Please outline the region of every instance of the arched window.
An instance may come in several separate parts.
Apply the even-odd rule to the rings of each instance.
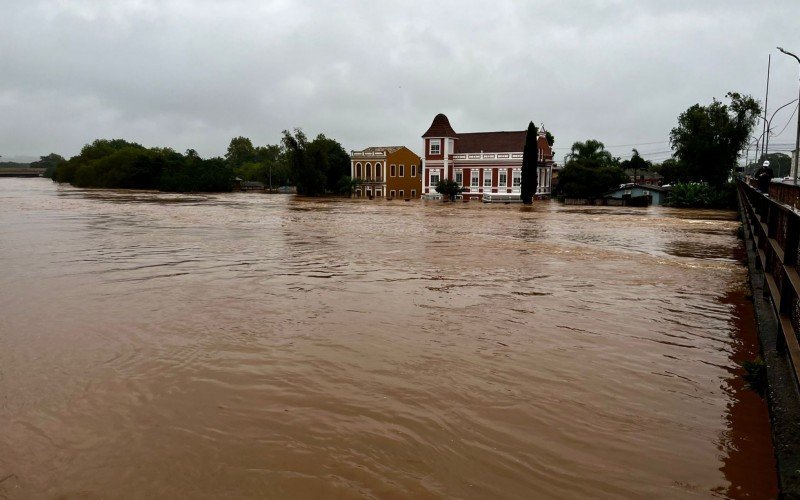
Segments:
[[[382,174],[381,163],[376,163],[375,166],[375,173],[376,179],[380,180]]]
[[[362,167],[361,163],[357,163],[356,166],[355,178],[360,179],[362,176]]]
[[[370,162],[365,165],[366,170],[365,177],[367,179],[371,179],[372,177],[372,170]]]

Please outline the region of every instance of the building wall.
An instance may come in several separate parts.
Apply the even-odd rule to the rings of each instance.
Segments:
[[[351,157],[351,178],[360,180],[354,192],[354,197],[386,197],[386,158],[377,155],[368,157],[360,156],[355,156]]]
[[[666,200],[667,193],[659,190],[655,190],[647,189],[647,187],[637,186],[633,186],[628,188],[621,188],[611,193],[611,197],[617,199],[621,199],[628,194],[632,197],[637,197],[649,194],[652,198],[652,205],[663,205]]]
[[[507,152],[457,153],[458,141],[440,137],[443,155],[430,155],[430,138],[423,139],[425,162],[425,167],[422,179],[422,194],[435,194],[435,183],[431,183],[431,173],[438,173],[439,179],[452,179],[458,181],[458,172],[462,172],[460,185],[468,189],[462,194],[465,199],[480,199],[484,193],[520,193],[520,186],[513,186],[514,174],[521,175],[522,159],[522,152]],[[552,189],[552,150],[544,136],[538,138],[539,153],[537,173],[537,198],[549,197]],[[486,187],[484,180],[485,170],[491,170],[491,185]],[[478,170],[478,181],[477,186],[472,185],[471,176],[474,170]],[[506,182],[500,186],[499,175],[501,171],[506,171]],[[455,154],[451,148],[456,148]]]
[[[408,149],[404,147],[388,156],[386,162],[386,191],[385,195],[390,198],[418,198],[422,193],[422,182],[421,161],[420,157]],[[392,165],[394,165],[394,177],[392,174]],[[401,165],[403,171],[401,176]]]

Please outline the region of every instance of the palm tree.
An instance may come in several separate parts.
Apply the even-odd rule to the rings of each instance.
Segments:
[[[587,166],[592,166],[596,167],[609,165],[614,163],[614,159],[610,152],[606,151],[604,145],[601,141],[590,139],[584,142],[578,141],[573,143],[570,153],[565,156],[565,163],[574,162],[578,162]]]

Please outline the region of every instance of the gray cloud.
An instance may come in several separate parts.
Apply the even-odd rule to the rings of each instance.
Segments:
[[[258,144],[277,143],[283,128],[302,127],[310,136],[322,132],[351,149],[396,142],[420,150],[420,136],[437,112],[446,112],[457,132],[523,129],[529,120],[542,123],[555,134],[558,148],[567,148],[574,140],[601,139],[618,155],[627,156],[633,143],[655,160],[666,157],[668,134],[679,113],[696,102],[705,103],[733,89],[763,98],[767,53],[773,53],[771,110],[797,96],[798,64],[774,49],[777,44],[800,51],[800,32],[795,25],[800,9],[796,0],[774,1],[766,5],[742,1],[545,1],[341,2],[137,0],[96,1],[84,0],[0,1],[0,155],[59,153],[69,157],[94,138],[122,137],[151,146],[194,148],[206,156],[223,154],[231,137],[244,134]],[[774,141],[791,142],[793,125]],[[782,127],[791,110],[775,119]]]

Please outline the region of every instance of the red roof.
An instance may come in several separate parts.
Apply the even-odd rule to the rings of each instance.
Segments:
[[[456,133],[451,126],[446,115],[439,113],[434,119],[428,130],[423,134],[422,138],[433,137],[445,137],[459,139],[455,144],[455,153],[505,152],[523,152],[527,134],[527,130],[517,131],[483,132],[471,133]],[[550,155],[552,151],[544,136],[540,135],[537,139],[539,149],[544,151],[546,155]]]
[[[457,135],[459,140],[455,145],[456,153],[502,152],[522,152],[524,149],[527,131],[502,131],[500,132],[463,133]]]
[[[422,138],[431,137],[456,137],[458,136],[451,126],[448,119],[445,114],[439,113],[434,119],[428,130],[423,134]]]

